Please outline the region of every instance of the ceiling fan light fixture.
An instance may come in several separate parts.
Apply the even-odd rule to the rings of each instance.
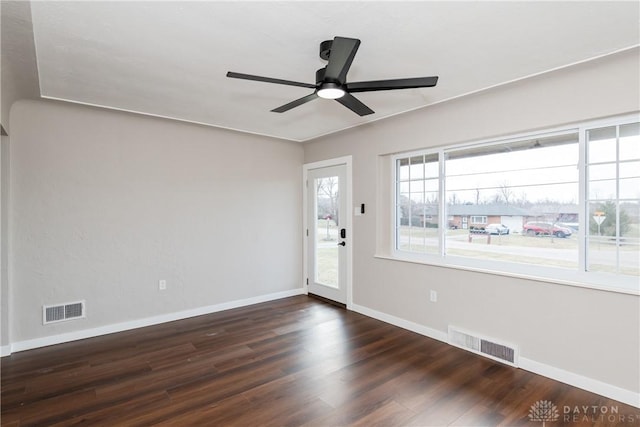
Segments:
[[[322,98],[327,99],[336,99],[340,98],[345,95],[346,92],[338,85],[333,83],[324,83],[317,91],[317,95]]]

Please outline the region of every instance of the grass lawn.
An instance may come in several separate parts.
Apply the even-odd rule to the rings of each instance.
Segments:
[[[339,270],[338,265],[338,245],[334,247],[319,248],[317,251],[317,282],[330,286],[337,287]]]
[[[468,230],[446,230],[446,251],[447,255],[484,259],[501,262],[510,262],[567,268],[578,268],[578,239],[576,234],[564,239],[553,236],[532,236],[516,234],[502,235],[470,234]],[[615,272],[616,256],[620,258],[620,274],[640,275],[640,241],[636,238],[628,236],[619,247],[608,237],[599,238],[595,237],[590,238],[588,249],[590,271]],[[400,249],[421,253],[438,253],[438,228],[402,227],[400,231]]]

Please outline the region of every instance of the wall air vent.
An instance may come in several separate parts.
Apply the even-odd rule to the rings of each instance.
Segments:
[[[43,306],[43,324],[57,323],[63,321],[77,319],[85,317],[85,301],[79,301],[77,302],[67,303],[59,305]]]
[[[500,342],[494,339],[488,338],[475,333],[468,332],[452,326],[448,327],[448,340],[450,344],[455,346],[515,367],[518,367],[518,350],[517,346]]]

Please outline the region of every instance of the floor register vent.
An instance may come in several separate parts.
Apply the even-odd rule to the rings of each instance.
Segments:
[[[77,319],[85,317],[85,301],[79,301],[77,302],[67,303],[59,305],[43,306],[43,324],[54,323],[69,320]]]
[[[448,331],[448,339],[450,344],[506,364],[516,367],[518,366],[518,350],[517,346],[500,342],[496,340],[478,335],[478,334],[459,329],[455,327],[449,326]]]

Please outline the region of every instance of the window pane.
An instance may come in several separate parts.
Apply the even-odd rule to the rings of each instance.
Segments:
[[[619,170],[620,178],[636,178],[640,176],[640,160],[635,162],[628,162],[620,163]]]
[[[571,268],[576,268],[578,264],[578,243],[575,230],[558,222],[562,220],[577,227],[579,210],[578,204],[578,133],[572,133],[546,138],[539,138],[488,147],[484,153],[481,147],[475,147],[468,151],[458,150],[448,153],[448,159],[445,164],[447,208],[449,219],[445,242],[447,255],[480,258],[498,261]]]
[[[424,157],[422,156],[411,157],[410,175],[410,179],[414,180],[416,179],[420,179],[424,178]]]
[[[410,210],[409,195],[408,193],[403,193],[399,195],[398,206],[399,210],[398,215],[398,225],[408,225],[409,223]]]
[[[409,182],[410,186],[410,191],[413,193],[419,192],[423,192],[424,190],[424,181],[420,180],[421,181],[413,180]]]
[[[590,166],[589,171],[589,177],[590,181],[593,181],[605,179],[616,179],[616,163],[610,163],[608,164]]]
[[[607,202],[593,202],[589,204],[588,233],[588,270],[614,273],[618,271],[618,257],[616,231],[617,224],[616,217],[616,206],[614,202],[609,201]]]
[[[438,192],[436,191],[428,191],[424,193],[424,197],[425,203],[427,207],[427,211],[432,215],[437,215],[438,213]]]
[[[588,255],[588,270],[613,273],[617,272],[627,275],[640,275],[640,237],[638,233],[637,212],[637,203],[630,205],[631,209],[621,206],[619,222],[621,237],[616,240],[616,228],[615,205],[592,203],[588,206],[590,214],[589,220]],[[600,211],[603,215],[598,216],[594,213]],[[598,221],[602,222],[598,231]]]
[[[398,181],[402,181],[410,179],[409,178],[409,163],[408,159],[399,159],[396,164],[397,170],[397,177]]]
[[[405,221],[400,224],[401,225],[408,225],[407,219],[409,216],[410,209],[409,197],[409,193],[401,193],[399,197],[398,204],[400,209],[401,219]]]
[[[425,177],[428,178],[438,178],[439,174],[439,167],[437,157],[435,159],[432,157],[427,159],[427,163],[425,163]]]
[[[609,180],[602,180],[589,182],[588,198],[593,200],[594,199],[616,199],[616,179],[611,179]]]
[[[640,276],[640,201],[633,202],[624,202],[620,203],[620,222],[621,234],[619,250],[620,273],[623,274]]]
[[[587,139],[588,143],[587,147],[588,163],[594,163],[616,161],[616,126],[591,130],[587,131]]]
[[[587,270],[632,275],[640,274],[639,230],[640,216],[638,207],[640,203],[640,160],[640,147],[639,124],[635,123],[588,131],[589,147],[589,163],[600,162],[604,159],[614,159],[613,163],[605,165],[587,165],[587,172],[589,179],[587,196],[589,200],[587,224]],[[616,163],[617,155],[621,160]],[[616,134],[618,138],[616,145]]]
[[[403,251],[408,251],[411,249],[410,244],[410,240],[409,227],[403,226],[399,228],[398,233],[397,242],[398,240],[398,245],[397,249]]]
[[[438,224],[438,208],[439,171],[437,154],[426,154],[398,160],[396,164],[398,168],[406,168],[406,173],[402,171],[397,172],[399,193],[397,202],[398,206],[397,215],[398,228],[396,232],[397,242],[396,246],[398,250],[422,253],[439,253]]]
[[[416,211],[416,209],[421,210],[424,202],[424,195],[423,191],[418,193],[410,193],[411,204],[412,206],[412,211]]]
[[[621,126],[620,129],[619,152],[620,160],[631,160],[640,159],[640,123],[634,123]]]
[[[439,183],[438,179],[429,179],[424,181],[425,187],[425,191],[430,192],[435,192],[437,195],[439,184]]]
[[[621,178],[619,182],[619,199],[640,199],[640,178]]]

